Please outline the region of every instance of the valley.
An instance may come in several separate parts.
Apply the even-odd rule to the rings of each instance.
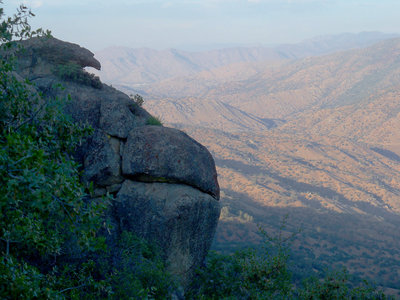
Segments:
[[[293,241],[292,256],[298,274],[323,271],[325,267],[345,267],[357,278],[366,277],[395,293],[400,283],[400,164],[400,39],[383,39],[369,43],[359,43],[359,47],[351,47],[347,41],[347,47],[331,47],[330,51],[308,52],[299,46],[290,48],[293,55],[260,55],[257,59],[254,50],[236,55],[220,50],[218,60],[198,59],[191,69],[184,63],[170,66],[171,56],[157,63],[168,72],[157,69],[157,64],[152,62],[151,67],[133,65],[121,72],[126,77],[116,77],[119,67],[103,57],[104,79],[129,94],[140,93],[145,98],[144,106],[148,111],[162,119],[165,125],[180,129],[207,147],[215,158],[222,193],[221,200],[222,211],[213,248],[226,251],[258,243],[257,224],[273,235],[278,231],[282,221],[287,215],[286,234],[302,229]],[[125,75],[129,72],[140,72],[141,76]],[[331,45],[338,45],[341,39],[337,38]]]

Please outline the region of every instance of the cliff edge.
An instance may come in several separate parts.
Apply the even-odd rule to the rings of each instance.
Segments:
[[[169,271],[180,277],[183,285],[187,285],[195,271],[202,263],[211,245],[220,213],[219,198],[219,188],[214,160],[207,149],[181,131],[161,126],[148,125],[151,115],[125,94],[103,83],[97,78],[85,72],[83,68],[89,66],[100,70],[100,64],[91,52],[75,44],[69,43],[53,38],[34,38],[21,42],[23,49],[18,52],[17,73],[22,77],[30,80],[46,99],[51,97],[68,98],[65,110],[76,122],[89,123],[94,129],[94,133],[76,152],[76,158],[83,167],[83,180],[88,183],[93,181],[94,189],[93,197],[100,197],[106,194],[112,194],[113,198],[108,217],[112,220],[114,227],[111,233],[104,233],[110,247],[117,247],[115,242],[123,231],[128,231],[159,245]]]

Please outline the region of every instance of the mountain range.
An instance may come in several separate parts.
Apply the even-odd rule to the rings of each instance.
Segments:
[[[134,87],[139,88],[144,85],[172,77],[189,75],[223,66],[241,62],[252,62],[286,60],[325,54],[341,50],[364,47],[381,40],[397,36],[393,34],[384,34],[377,32],[365,32],[358,34],[345,34],[320,37],[308,40],[298,44],[289,44],[272,47],[240,47],[197,52],[173,49],[161,50],[142,48],[135,49],[124,47],[110,47],[95,53],[96,57],[102,64],[102,72],[93,71],[96,75],[100,75],[102,80],[114,84],[125,85],[130,88]]]
[[[162,118],[165,124],[185,131],[208,148],[215,157],[221,190],[222,213],[213,248],[224,251],[258,242],[257,224],[273,235],[281,226],[281,221],[288,215],[284,233],[289,234],[302,227],[302,234],[293,240],[293,257],[300,272],[323,270],[326,266],[337,267],[346,266],[355,276],[367,277],[394,293],[399,292],[400,244],[400,91],[400,39],[376,33],[365,33],[315,39],[296,45],[288,45],[265,49],[233,49],[196,53],[191,57],[184,52],[168,50],[162,53],[142,50],[127,50],[118,57],[117,52],[109,52],[112,61],[103,53],[99,58],[104,68],[102,78],[129,93],[140,93],[144,96],[146,109]],[[121,58],[126,59],[128,51],[143,54],[144,59],[135,54],[136,64],[125,63],[125,69],[116,63]]]

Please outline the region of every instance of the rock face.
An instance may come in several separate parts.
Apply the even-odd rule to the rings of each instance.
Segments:
[[[68,64],[73,63],[78,65],[83,68],[88,66],[100,70],[101,66],[99,62],[94,58],[94,54],[88,50],[72,43],[63,42],[54,38],[40,38],[36,37],[22,42],[24,49],[20,56],[19,65],[20,70],[28,71],[31,73],[39,73],[37,70],[44,66],[43,70],[50,66],[54,66],[57,64]]]
[[[188,284],[195,269],[200,266],[211,245],[220,212],[219,201],[219,189],[214,161],[207,149],[179,130],[158,126],[145,125],[151,116],[126,95],[102,83],[96,78],[83,71],[83,67],[90,66],[100,70],[100,65],[91,52],[74,44],[61,41],[54,38],[37,38],[22,42],[25,50],[18,54],[18,74],[34,82],[45,97],[72,97],[65,110],[76,121],[90,124],[94,129],[94,133],[77,151],[76,156],[83,166],[83,180],[94,184],[94,198],[109,193],[114,197],[111,210],[113,222],[117,227],[108,239],[114,242],[123,231],[128,231],[152,241],[158,243],[163,252],[168,268],[172,273],[180,276],[183,285]],[[61,83],[65,89],[56,88],[56,83]]]
[[[122,170],[124,175],[138,177],[146,175],[142,177],[159,178],[167,178],[174,181],[196,187],[196,188],[219,199],[219,188],[213,159],[207,149],[179,130],[157,126],[144,126],[131,131],[124,147],[122,159]]]
[[[116,207],[117,213],[120,218],[120,225],[122,230],[132,231],[147,239],[158,243],[165,253],[170,270],[182,277],[186,281],[186,274],[194,271],[202,262],[211,244],[213,236],[209,234],[215,230],[220,211],[219,206],[215,205],[215,198],[187,185],[163,183],[145,183],[126,180],[118,193]]]

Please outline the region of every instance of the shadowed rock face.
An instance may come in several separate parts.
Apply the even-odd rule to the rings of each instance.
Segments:
[[[203,261],[211,245],[220,211],[219,202],[219,189],[214,161],[207,149],[179,130],[157,126],[146,126],[150,114],[135,103],[128,96],[113,88],[100,83],[97,79],[80,69],[64,78],[55,70],[73,64],[82,68],[88,66],[100,69],[100,63],[93,57],[93,53],[77,45],[61,41],[54,38],[35,38],[21,43],[26,49],[18,53],[18,74],[34,82],[45,98],[56,97],[72,97],[64,109],[76,121],[90,124],[94,129],[94,133],[76,152],[76,157],[83,167],[83,180],[94,184],[95,189],[94,198],[110,192],[114,197],[110,216],[117,228],[108,238],[110,247],[117,247],[115,242],[123,231],[129,231],[159,244],[170,271],[181,277],[183,286],[188,284],[194,271]],[[56,88],[59,82],[65,89]]]
[[[96,130],[87,146],[85,150],[84,169],[84,180],[88,182],[95,182],[97,186],[105,187],[120,183],[124,180],[120,171],[120,164],[119,141],[117,140],[113,140],[103,132],[99,130]],[[113,145],[114,141],[118,145]]]
[[[117,196],[116,210],[120,218],[120,226],[122,230],[134,232],[158,244],[165,254],[169,270],[173,273],[182,276],[184,284],[188,283],[188,279],[202,262],[205,254],[211,246],[213,236],[208,233],[215,230],[220,211],[218,203],[213,197],[187,185],[163,183],[145,183],[125,180]]]

